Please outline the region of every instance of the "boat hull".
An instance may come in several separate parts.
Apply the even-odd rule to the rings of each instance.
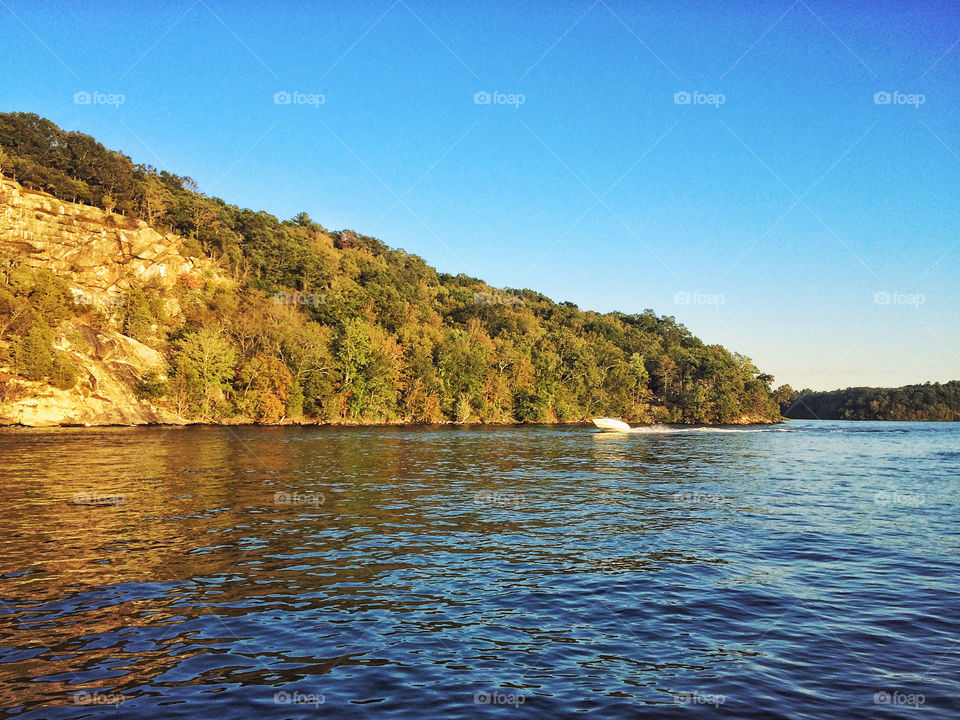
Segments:
[[[595,418],[591,420],[595,426],[600,429],[607,432],[629,432],[631,429],[628,424],[620,420],[613,418]]]

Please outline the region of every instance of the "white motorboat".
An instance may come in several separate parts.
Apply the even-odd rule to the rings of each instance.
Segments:
[[[592,421],[594,425],[602,431],[613,432],[629,432],[631,429],[627,423],[615,418],[605,418],[593,418]]]

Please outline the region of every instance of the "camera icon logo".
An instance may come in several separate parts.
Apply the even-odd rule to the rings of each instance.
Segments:
[[[891,94],[886,91],[879,91],[874,93],[874,104],[879,105],[885,105],[891,103]]]
[[[691,303],[691,294],[686,291],[680,291],[675,293],[673,299],[675,304],[682,305],[687,305]]]
[[[692,97],[691,93],[684,91],[679,91],[674,94],[674,103],[678,105],[687,105],[691,104]]]
[[[286,105],[291,103],[291,93],[284,91],[278,91],[273,96],[275,104],[280,105]]]
[[[90,104],[92,99],[90,93],[86,91],[79,91],[73,95],[73,100],[75,104],[82,105]]]
[[[491,94],[486,91],[479,91],[474,94],[474,104],[479,105],[487,105],[491,103]]]
[[[885,291],[875,292],[873,298],[875,304],[882,305],[886,305],[891,303],[892,298],[891,293]]]

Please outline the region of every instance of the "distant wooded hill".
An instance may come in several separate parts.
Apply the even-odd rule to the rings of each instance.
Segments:
[[[951,381],[946,383],[927,383],[894,388],[876,388],[862,387],[826,392],[806,390],[795,392],[781,402],[781,411],[785,417],[799,419],[888,420],[917,421],[960,421],[960,381]]]

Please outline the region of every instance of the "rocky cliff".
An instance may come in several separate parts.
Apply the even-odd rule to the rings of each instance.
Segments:
[[[0,254],[34,266],[49,269],[69,282],[79,304],[102,305],[114,302],[133,284],[153,280],[171,288],[181,277],[212,270],[204,261],[186,257],[182,238],[174,235],[162,235],[144,223],[86,205],[64,202],[44,193],[27,190],[8,178],[0,177]]]
[[[135,340],[117,333],[107,333],[70,322],[64,328],[65,332],[81,337],[83,342],[75,344],[65,338],[58,338],[57,348],[67,351],[80,379],[71,389],[60,389],[43,382],[33,382],[7,372],[0,372],[0,426],[13,424],[36,427],[64,425],[110,425],[181,424],[186,422],[174,413],[138,398],[135,389],[146,373],[165,364],[160,353]]]
[[[216,271],[207,260],[187,257],[182,237],[161,234],[143,223],[85,205],[64,202],[46,194],[29,190],[9,179],[0,177],[0,259],[52,271],[68,284],[76,303],[96,313],[116,306],[131,287],[150,281],[168,289],[190,277],[209,276]],[[85,325],[82,314],[57,328],[55,347],[67,353],[79,378],[73,388],[60,389],[43,382],[34,382],[7,371],[0,371],[0,424],[19,424],[28,426],[181,423],[184,419],[137,396],[136,387],[146,374],[164,368],[163,358],[157,350],[115,331]],[[175,298],[168,295],[166,312],[173,318],[181,311]]]

